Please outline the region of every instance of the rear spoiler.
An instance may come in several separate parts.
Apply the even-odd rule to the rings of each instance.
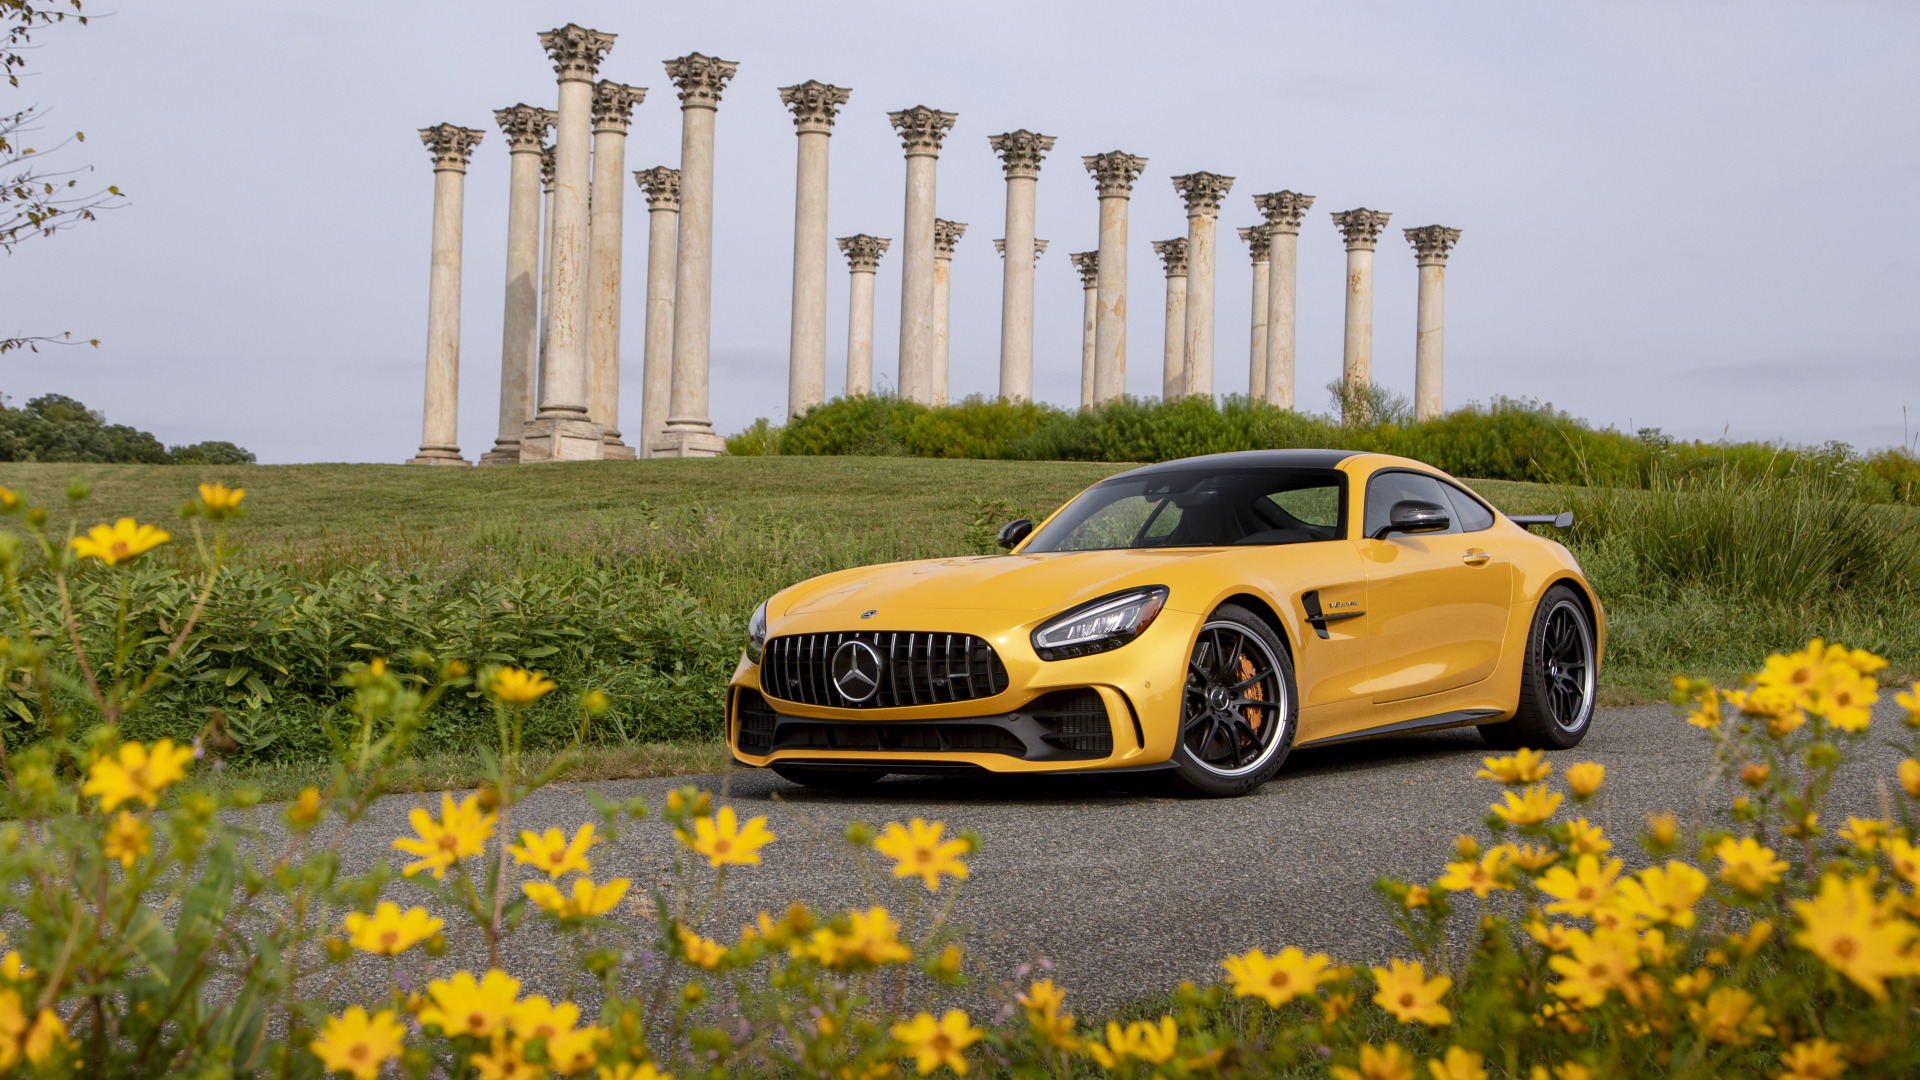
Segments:
[[[1539,525],[1553,525],[1556,529],[1565,530],[1571,528],[1574,522],[1574,516],[1571,510],[1554,515],[1550,514],[1536,515],[1509,515],[1510,520],[1524,528]]]

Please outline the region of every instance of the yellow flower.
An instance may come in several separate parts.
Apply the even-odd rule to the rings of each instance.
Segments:
[[[1511,791],[1503,792],[1504,804],[1493,804],[1490,808],[1494,814],[1513,825],[1522,826],[1537,824],[1545,821],[1552,816],[1563,799],[1561,794],[1548,792],[1543,783],[1527,788],[1519,798]]]
[[[1792,939],[1883,1003],[1888,998],[1884,980],[1917,973],[1915,961],[1905,953],[1917,932],[1912,923],[1891,914],[1887,907],[1874,901],[1871,877],[1843,878],[1830,874],[1822,876],[1819,895],[1813,900],[1797,900],[1790,902],[1802,925]]]
[[[1427,907],[1430,903],[1430,892],[1426,886],[1414,885],[1409,887],[1404,899],[1404,905],[1409,909]]]
[[[418,838],[402,837],[391,842],[395,849],[418,856],[418,860],[403,868],[403,875],[410,876],[422,870],[430,870],[436,880],[442,879],[446,869],[461,859],[482,854],[486,840],[494,834],[496,819],[495,814],[482,812],[476,796],[469,795],[456,807],[450,794],[442,792],[442,817],[436,823],[423,808],[416,807],[410,813],[409,820]]]
[[[1781,1055],[1780,1063],[1784,1068],[1776,1074],[1777,1080],[1837,1080],[1847,1068],[1840,1046],[1823,1038],[1816,1038],[1809,1041],[1796,1043]]]
[[[1768,657],[1762,670],[1754,679],[1754,686],[1778,692],[1787,699],[1797,704],[1806,702],[1830,675],[1824,644],[1820,639],[1813,639],[1808,648],[1789,655],[1773,654]]]
[[[0,510],[9,513],[16,511],[21,506],[21,500],[18,494],[4,487],[0,487]]]
[[[212,519],[239,516],[239,505],[245,494],[245,490],[240,488],[230,489],[223,484],[199,483],[198,488],[202,512]]]
[[[360,1080],[374,1080],[385,1062],[398,1056],[406,1030],[389,1009],[370,1016],[361,1006],[352,1006],[338,1017],[329,1017],[317,1038],[308,1047],[328,1071],[345,1072]]]
[[[1847,827],[1842,828],[1839,833],[1840,838],[1863,852],[1871,852],[1883,845],[1890,833],[1891,823],[1886,821],[1873,819],[1864,819],[1849,815]]]
[[[520,833],[521,845],[510,846],[509,851],[517,863],[532,865],[556,879],[570,872],[589,873],[592,867],[586,856],[588,849],[598,842],[593,825],[589,823],[582,825],[570,842],[559,828],[548,828],[541,836],[527,830]]]
[[[464,971],[455,972],[449,980],[432,980],[427,987],[430,1004],[420,1010],[418,1018],[422,1026],[438,1026],[448,1037],[463,1036],[487,1038],[504,1029],[510,1019],[518,994],[519,982],[498,969],[489,969],[478,982],[471,973]]]
[[[1886,840],[1885,848],[1890,864],[1896,875],[1911,885],[1920,883],[1920,849],[1910,844],[1902,837],[1895,835]]]
[[[1177,1047],[1178,1029],[1171,1016],[1160,1019],[1158,1026],[1134,1020],[1124,1030],[1115,1022],[1109,1021],[1106,1029],[1107,1041],[1105,1045],[1096,1042],[1088,1044],[1087,1051],[1102,1067],[1111,1070],[1121,1067],[1131,1058],[1154,1064],[1162,1064],[1171,1059]]]
[[[402,914],[394,902],[380,902],[371,916],[361,912],[351,912],[345,916],[344,927],[354,948],[377,955],[394,956],[427,939],[444,927],[444,920],[429,915],[424,908],[416,906]]]
[[[1388,968],[1371,967],[1378,989],[1371,999],[1402,1022],[1419,1022],[1434,1026],[1450,1024],[1451,1012],[1439,1003],[1452,985],[1452,980],[1444,975],[1427,980],[1422,963],[1392,959]]]
[[[855,910],[848,915],[849,929],[843,934],[827,926],[815,931],[810,941],[792,948],[791,955],[810,957],[827,967],[843,967],[856,960],[874,966],[911,960],[911,950],[898,941],[899,924],[884,907],[876,906],[864,913]]]
[[[503,667],[496,670],[488,686],[489,691],[498,699],[508,704],[521,705],[529,704],[555,689],[557,684],[544,677],[543,673],[512,667]]]
[[[714,868],[729,865],[758,865],[760,861],[758,850],[776,838],[765,826],[765,816],[752,817],[741,827],[732,806],[722,806],[716,815],[693,820],[694,836],[676,828],[674,833],[680,842],[696,853],[705,856]]]
[[[0,960],[0,977],[12,982],[22,982],[32,978],[38,973],[35,969],[25,964],[18,950],[9,950]]]
[[[1745,933],[1730,933],[1726,941],[1744,958],[1750,958],[1771,938],[1774,930],[1773,921],[1766,919],[1759,919],[1754,922]]]
[[[544,1040],[549,1061],[559,1072],[571,1074],[593,1066],[597,1060],[592,1046],[602,1032],[596,1028],[576,1029],[579,1018],[578,1006],[569,1001],[552,1004],[545,996],[535,994],[517,1003],[510,1010],[508,1022],[513,1035],[523,1041]]]
[[[154,547],[171,540],[169,534],[152,525],[137,525],[132,518],[121,518],[111,527],[104,524],[94,526],[86,536],[76,537],[70,541],[76,557],[97,559],[110,566],[133,559]]]
[[[1485,899],[1492,890],[1505,890],[1513,887],[1504,874],[1508,848],[1504,845],[1490,850],[1478,861],[1466,861],[1446,864],[1446,872],[1437,883],[1438,887],[1450,891],[1472,891],[1477,898]]]
[[[1878,701],[1876,680],[1847,671],[1844,675],[1836,671],[1815,694],[1809,710],[1845,732],[1860,732],[1866,730],[1871,721],[1871,706]]]
[[[151,852],[151,830],[142,820],[125,811],[121,811],[107,827],[102,852],[110,859],[117,859],[125,869],[130,871],[136,861]]]
[[[1558,901],[1545,907],[1547,913],[1562,913],[1577,917],[1592,917],[1597,909],[1610,902],[1615,892],[1615,880],[1623,868],[1620,860],[1610,859],[1603,865],[1595,855],[1581,855],[1572,872],[1563,866],[1555,866],[1535,881],[1535,885]]]
[[[1080,1040],[1074,1035],[1074,1016],[1060,1012],[1064,1002],[1064,992],[1055,987],[1051,979],[1034,981],[1025,993],[1018,995],[1016,999],[1024,1008],[1029,1022],[1040,1040],[1056,1048],[1074,1051],[1080,1047]]]
[[[1569,766],[1565,771],[1564,775],[1570,789],[1577,797],[1584,798],[1592,796],[1600,787],[1604,779],[1605,767],[1599,763],[1586,762]]]
[[[659,1073],[651,1062],[637,1064],[619,1063],[612,1065],[600,1065],[597,1074],[598,1080],[673,1080],[671,1073]]]
[[[920,876],[930,891],[937,891],[941,875],[949,875],[963,881],[968,875],[968,867],[958,858],[972,847],[965,839],[941,841],[944,822],[928,823],[916,816],[905,828],[897,822],[888,824],[880,837],[874,841],[874,848],[882,854],[897,861],[892,874],[897,878]]]
[[[477,1080],[531,1080],[544,1074],[545,1068],[526,1061],[520,1044],[501,1035],[493,1037],[487,1052],[469,1054],[469,1061],[475,1067]]]
[[[1697,997],[1711,986],[1715,977],[1708,968],[1699,968],[1693,973],[1676,977],[1670,986],[1674,994],[1683,999],[1691,999]]]
[[[1556,952],[1570,949],[1574,940],[1573,935],[1582,932],[1558,923],[1547,923],[1536,919],[1526,923],[1524,927],[1529,936],[1544,947]]]
[[[1920,798],[1920,761],[1909,758],[1903,760],[1898,767],[1898,778],[1903,789],[1913,798]]]
[[[1450,1046],[1444,1059],[1429,1059],[1429,1070],[1434,1080],[1487,1080],[1488,1074],[1484,1067],[1484,1056],[1457,1046]]]
[[[169,737],[157,741],[150,750],[139,742],[124,742],[114,755],[100,758],[92,764],[82,794],[98,797],[102,811],[111,811],[122,803],[139,800],[149,807],[156,805],[162,792],[170,785],[185,777],[185,765],[193,759],[192,748],[184,746],[177,747]]]
[[[1476,777],[1491,779],[1507,784],[1516,786],[1535,783],[1545,779],[1553,768],[1542,752],[1522,747],[1512,756],[1483,758],[1484,768],[1475,773]]]
[[[1613,845],[1604,835],[1600,828],[1591,824],[1583,817],[1567,824],[1567,844],[1570,852],[1575,855],[1601,855],[1612,849]]]
[[[1685,719],[1689,725],[1705,729],[1717,728],[1722,722],[1721,698],[1718,692],[1710,686],[1707,686],[1692,698],[1693,707]],[[1676,684],[1685,681],[1677,678]]]
[[[1788,864],[1775,858],[1774,850],[1762,846],[1751,837],[1723,839],[1713,850],[1721,864],[1718,874],[1719,879],[1741,892],[1757,896],[1769,885],[1778,881],[1788,868]]]
[[[1705,1037],[1712,1041],[1737,1046],[1749,1045],[1757,1036],[1774,1034],[1774,1030],[1767,1022],[1766,1010],[1745,990],[1732,987],[1723,987],[1713,991],[1704,1003],[1694,1002],[1687,1007],[1689,1017]]]
[[[1669,924],[1681,928],[1691,927],[1696,919],[1692,907],[1705,892],[1709,880],[1699,870],[1683,862],[1670,860],[1665,869],[1651,868],[1641,871],[1635,878],[1620,882],[1614,905],[1632,915],[1653,924]]]
[[[928,1012],[921,1012],[910,1022],[892,1024],[891,1035],[904,1052],[914,1057],[916,1070],[923,1077],[942,1064],[949,1066],[956,1074],[965,1075],[969,1067],[963,1055],[965,1048],[984,1037],[984,1030],[971,1026],[967,1014],[960,1010],[948,1010],[937,1023]]]
[[[718,942],[708,939],[680,924],[676,924],[676,933],[686,959],[690,962],[706,969],[714,969],[724,956],[726,950]]]
[[[1671,847],[1675,842],[1678,830],[1678,819],[1674,814],[1662,812],[1654,812],[1647,815],[1649,837],[1655,846],[1662,848]]]
[[[1600,929],[1591,934],[1576,930],[1567,931],[1568,954],[1549,957],[1550,969],[1562,976],[1562,981],[1552,987],[1555,994],[1587,1009],[1602,1004],[1610,990],[1626,988],[1630,976],[1641,964],[1637,941],[1631,933]]]
[[[523,893],[539,907],[563,919],[594,917],[604,914],[618,904],[630,886],[630,880],[617,877],[598,887],[587,877],[574,879],[571,894],[563,894],[554,885],[544,882],[526,882],[522,884]]]
[[[296,799],[287,809],[287,818],[290,824],[297,828],[303,828],[311,825],[318,820],[321,804],[321,798],[317,787],[307,786],[302,788]]]
[[[1415,1059],[1396,1043],[1389,1042],[1383,1049],[1377,1049],[1369,1043],[1360,1048],[1358,1070],[1345,1066],[1330,1066],[1329,1073],[1338,1080],[1415,1080]]]
[[[1326,953],[1305,954],[1298,947],[1288,947],[1270,959],[1258,948],[1242,956],[1230,956],[1223,963],[1233,985],[1235,997],[1258,997],[1275,1009],[1298,996],[1312,994],[1320,984],[1333,978],[1328,969],[1331,960]]]
[[[1507,861],[1529,873],[1536,873],[1557,862],[1560,854],[1543,845],[1517,845],[1508,843],[1500,846],[1506,854]]]
[[[21,1041],[21,1051],[31,1065],[40,1066],[61,1049],[72,1049],[73,1044],[60,1017],[50,1008],[42,1008]]]

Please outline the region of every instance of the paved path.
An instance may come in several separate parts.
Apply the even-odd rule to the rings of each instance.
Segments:
[[[788,784],[767,770],[738,772],[725,779],[729,801],[744,815],[765,814],[779,840],[764,850],[763,866],[738,870],[729,882],[728,926],[794,898],[828,910],[863,902],[852,860],[840,836],[844,822],[857,818],[877,824],[918,815],[976,831],[985,839],[955,911],[984,974],[998,978],[1022,961],[1047,955],[1082,1012],[1169,988],[1182,979],[1210,980],[1227,953],[1293,943],[1347,960],[1376,960],[1405,951],[1368,886],[1383,872],[1423,881],[1437,875],[1457,833],[1478,826],[1498,787],[1471,777],[1486,747],[1470,729],[1296,752],[1278,779],[1251,796],[1229,800],[1188,799],[1076,777],[1015,780],[890,779],[856,796],[832,795]],[[1637,834],[1647,812],[1666,808],[1692,820],[1704,803],[1727,798],[1703,787],[1710,759],[1707,738],[1661,706],[1603,709],[1583,746],[1554,756],[1557,766],[1590,759],[1607,765],[1606,797],[1590,814],[1621,840]],[[596,877],[623,874],[644,885],[664,881],[674,842],[656,819],[595,851]],[[1836,784],[1835,810],[1878,814],[1878,778],[1892,778],[1899,754],[1884,743],[1902,731],[1894,708],[1883,707],[1876,716],[1877,743]],[[349,842],[348,867],[357,869],[382,853],[420,796],[386,798]],[[592,813],[580,788],[551,788],[521,806],[516,825],[571,827]],[[558,988],[560,957],[524,935],[510,966],[547,990]],[[594,784],[606,796],[646,795],[655,807],[683,779]],[[723,777],[693,780],[718,791]]]

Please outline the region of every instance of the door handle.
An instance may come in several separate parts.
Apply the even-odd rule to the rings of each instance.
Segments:
[[[1491,560],[1491,555],[1485,551],[1475,550],[1469,550],[1462,555],[1464,563],[1473,566],[1482,566]]]

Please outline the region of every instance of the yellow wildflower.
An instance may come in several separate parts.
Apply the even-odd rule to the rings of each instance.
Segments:
[[[682,844],[698,854],[705,856],[714,868],[731,865],[759,865],[759,849],[775,839],[775,835],[765,828],[765,816],[754,816],[741,827],[732,806],[722,806],[715,815],[694,819],[694,836],[676,828],[674,834]]]
[[[111,526],[103,524],[94,526],[86,536],[72,538],[70,542],[75,555],[81,559],[92,558],[111,566],[133,559],[154,547],[170,540],[170,534],[152,525],[137,525],[132,518],[121,518]]]
[[[37,1014],[33,1023],[21,1038],[20,1051],[30,1064],[36,1066],[42,1065],[59,1050],[73,1048],[73,1044],[60,1017],[50,1007],[43,1007]]]
[[[1270,958],[1257,948],[1242,956],[1230,956],[1223,963],[1237,997],[1257,996],[1275,1009],[1296,997],[1312,994],[1319,985],[1334,977],[1328,970],[1330,960],[1326,953],[1305,954],[1297,947],[1288,947]]]
[[[1714,854],[1721,864],[1718,874],[1719,879],[1741,892],[1757,896],[1768,886],[1778,881],[1788,868],[1788,864],[1777,859],[1772,849],[1764,847],[1751,837],[1743,837],[1736,840],[1732,838],[1723,839],[1714,849]]]
[[[945,824],[939,821],[928,823],[916,816],[907,826],[890,822],[872,846],[882,854],[896,861],[892,876],[899,878],[920,876],[930,891],[937,891],[942,874],[964,881],[970,872],[960,857],[972,846],[964,839],[940,840]]]
[[[1072,1051],[1080,1048],[1080,1041],[1074,1034],[1074,1016],[1060,1012],[1064,1002],[1064,992],[1055,987],[1051,979],[1034,981],[1026,991],[1015,998],[1024,1007],[1028,1021],[1041,1041],[1057,1048]]]
[[[1692,926],[1695,919],[1693,906],[1705,892],[1709,880],[1699,870],[1683,862],[1670,860],[1665,868],[1650,868],[1619,884],[1615,906],[1652,924],[1670,924],[1680,929]]]
[[[1429,890],[1426,886],[1418,885],[1411,885],[1408,889],[1403,902],[1408,909],[1427,907],[1430,902],[1430,895]]]
[[[1877,681],[1870,677],[1835,671],[1815,694],[1809,710],[1841,730],[1858,733],[1867,729],[1871,719],[1871,706],[1878,701]]]
[[[102,811],[111,811],[122,803],[139,800],[149,807],[156,805],[162,792],[173,783],[185,777],[185,765],[193,759],[191,747],[176,746],[171,738],[164,738],[157,741],[150,750],[141,743],[131,741],[121,744],[114,755],[103,757],[91,764],[88,780],[81,791],[84,795],[97,797]]]
[[[1745,933],[1730,933],[1726,941],[1744,958],[1750,958],[1771,938],[1774,930],[1773,921],[1766,919],[1759,919],[1754,922]]]
[[[239,505],[245,494],[245,488],[229,488],[223,484],[217,483],[211,484],[201,483],[197,485],[200,498],[200,510],[211,519],[218,520],[222,518],[239,516]]]
[[[1774,1034],[1774,1030],[1767,1022],[1766,1012],[1747,991],[1733,987],[1723,987],[1713,991],[1704,1003],[1694,1002],[1688,1006],[1688,1016],[1708,1040],[1736,1046],[1747,1046],[1758,1036]]]
[[[1672,993],[1683,999],[1691,999],[1697,997],[1711,986],[1715,979],[1714,975],[1708,968],[1700,968],[1692,973],[1676,977],[1671,984]]]
[[[1885,845],[1885,850],[1891,866],[1896,875],[1911,885],[1920,884],[1920,847],[1916,847],[1899,835],[1895,835],[1888,838]]]
[[[1793,940],[1882,1002],[1887,1000],[1886,980],[1916,973],[1915,961],[1905,953],[1917,932],[1913,924],[1892,914],[1873,897],[1871,877],[1844,878],[1830,874],[1822,876],[1819,895],[1812,900],[1797,900],[1790,902],[1802,925]]]
[[[1494,814],[1513,825],[1522,826],[1537,824],[1545,821],[1552,816],[1563,799],[1562,794],[1549,792],[1542,783],[1528,788],[1518,797],[1511,791],[1503,792],[1504,805],[1497,803],[1489,807]]]
[[[1891,823],[1883,820],[1871,819],[1864,819],[1850,815],[1846,826],[1840,830],[1839,835],[1841,839],[1863,852],[1871,852],[1882,846],[1890,834]]]
[[[1747,762],[1742,766],[1740,774],[1742,782],[1750,787],[1756,788],[1764,784],[1769,777],[1771,772],[1770,767],[1764,763],[1754,762]]]
[[[1581,798],[1590,797],[1598,791],[1602,784],[1605,773],[1605,767],[1599,763],[1585,762],[1569,766],[1565,771],[1564,776],[1572,793]]]
[[[430,916],[424,908],[416,906],[402,914],[394,902],[380,902],[371,916],[361,912],[351,912],[345,916],[344,927],[354,948],[377,955],[394,956],[427,939],[444,927],[443,919]]]
[[[1529,873],[1536,873],[1558,861],[1560,857],[1559,853],[1543,845],[1526,844],[1518,845],[1508,843],[1501,846],[1501,850],[1505,851],[1508,862]]]
[[[1831,675],[1823,641],[1815,638],[1806,649],[1788,655],[1774,654],[1768,657],[1761,672],[1754,679],[1754,686],[1778,692],[1786,699],[1800,706],[1809,701],[1814,693]]]
[[[621,1063],[600,1066],[597,1073],[597,1080],[673,1080],[672,1074],[658,1072],[652,1062],[644,1062],[639,1064]]]
[[[1846,1064],[1841,1046],[1822,1038],[1794,1044],[1781,1055],[1782,1071],[1776,1073],[1776,1080],[1836,1080],[1845,1072]]]
[[[687,961],[703,968],[714,969],[725,955],[725,948],[716,941],[706,938],[683,925],[676,924],[675,931]]]
[[[403,869],[404,876],[411,876],[422,870],[430,870],[436,880],[441,880],[446,869],[461,859],[482,854],[486,840],[495,833],[496,815],[483,813],[476,796],[469,795],[456,807],[450,794],[443,792],[441,818],[436,822],[424,808],[416,807],[410,812],[409,821],[418,836],[394,839],[392,848],[420,857]]]
[[[108,826],[104,839],[103,852],[107,858],[119,860],[125,870],[130,871],[136,861],[151,852],[151,830],[142,820],[125,811],[120,811]]]
[[[1543,752],[1522,747],[1512,756],[1482,758],[1485,767],[1475,773],[1476,777],[1496,780],[1502,783],[1517,786],[1535,783],[1545,779],[1551,772],[1552,766]]]
[[[1583,817],[1567,824],[1567,844],[1570,852],[1575,855],[1601,855],[1611,850],[1613,846],[1610,840],[1605,837],[1601,828],[1593,825]]]
[[[1631,934],[1601,928],[1590,934],[1575,929],[1567,932],[1569,947],[1566,954],[1549,957],[1549,965],[1563,980],[1552,987],[1555,994],[1585,1008],[1592,1008],[1602,1004],[1610,990],[1627,988],[1631,974],[1641,965],[1637,939]]]
[[[1457,1046],[1449,1046],[1444,1059],[1429,1058],[1429,1070],[1434,1080],[1487,1080],[1488,1074],[1485,1068],[1483,1055]]]
[[[1440,1003],[1453,983],[1446,975],[1427,980],[1422,963],[1392,959],[1387,968],[1371,967],[1378,988],[1372,1000],[1404,1023],[1421,1022],[1435,1027],[1450,1024],[1451,1012]]]
[[[1693,707],[1685,719],[1689,725],[1705,729],[1717,728],[1722,723],[1722,708],[1720,694],[1710,686],[1706,686],[1692,698]],[[1676,678],[1676,684],[1684,683],[1682,679]]]
[[[910,1022],[893,1024],[891,1035],[904,1052],[914,1057],[917,1074],[925,1076],[944,1063],[957,1074],[965,1075],[969,1068],[962,1051],[985,1036],[984,1030],[971,1025],[966,1013],[957,1009],[947,1011],[938,1022],[928,1012],[921,1012]]]
[[[328,1071],[347,1072],[358,1080],[374,1080],[385,1062],[398,1056],[406,1030],[389,1009],[370,1015],[361,1006],[351,1006],[341,1016],[328,1018],[318,1036],[308,1046]]]
[[[597,886],[588,878],[580,877],[574,880],[570,894],[563,894],[554,886],[546,882],[526,882],[522,884],[523,893],[537,906],[563,919],[593,917],[601,915],[615,907],[630,887],[630,881],[623,878],[616,878]]]
[[[1479,860],[1450,863],[1446,865],[1446,872],[1437,883],[1438,887],[1450,891],[1472,891],[1477,898],[1485,899],[1492,890],[1504,890],[1513,888],[1505,873],[1506,845],[1491,850]]]
[[[297,797],[288,807],[286,813],[289,824],[298,829],[310,826],[318,820],[321,806],[321,797],[317,787],[307,786],[302,788]]]
[[[1662,848],[1671,847],[1675,842],[1678,831],[1678,819],[1674,814],[1662,812],[1655,812],[1647,814],[1647,821],[1650,839],[1655,846]]]
[[[1456,837],[1454,844],[1457,854],[1464,859],[1473,859],[1478,857],[1481,849],[1477,839],[1470,835],[1462,834]]]
[[[494,672],[487,689],[502,702],[513,705],[529,704],[555,689],[557,684],[545,677],[543,673],[512,667],[502,667]]]
[[[1898,767],[1898,779],[1903,789],[1913,798],[1920,798],[1920,761],[1909,758],[1903,760]]]
[[[1623,868],[1619,859],[1610,859],[1603,865],[1595,855],[1581,855],[1572,871],[1563,866],[1552,867],[1543,877],[1535,879],[1535,885],[1557,901],[1545,907],[1547,913],[1562,913],[1577,917],[1592,917],[1597,909],[1609,903],[1615,893],[1615,880]]]
[[[1396,1043],[1390,1042],[1381,1050],[1370,1044],[1363,1044],[1359,1052],[1359,1069],[1343,1066],[1329,1066],[1329,1074],[1339,1080],[1415,1080],[1415,1058]]]
[[[36,969],[24,963],[20,953],[16,950],[9,950],[0,960],[0,977],[11,982],[21,982],[33,978],[37,973]]]
[[[438,1026],[448,1037],[463,1036],[486,1038],[504,1029],[508,1023],[518,996],[519,981],[496,969],[489,969],[479,981],[468,971],[456,971],[448,980],[435,980],[428,983],[427,993],[430,1003],[420,1010],[418,1018],[422,1026]]]
[[[1523,928],[1537,942],[1552,951],[1564,951],[1571,948],[1574,934],[1581,932],[1563,924],[1546,922],[1536,919],[1526,923]]]
[[[491,1040],[488,1052],[469,1054],[469,1061],[475,1067],[476,1080],[533,1080],[545,1072],[544,1068],[526,1060],[521,1044],[502,1035],[497,1035]]]
[[[601,1032],[595,1028],[578,1029],[579,1009],[572,1001],[552,1003],[545,996],[536,994],[516,1003],[509,1013],[508,1023],[513,1035],[522,1041],[541,1040],[545,1043],[549,1062],[559,1071],[566,1073],[578,1072],[595,1064],[595,1056],[592,1046]]]
[[[593,824],[587,823],[581,826],[570,842],[559,828],[550,828],[538,835],[530,831],[521,831],[521,845],[509,846],[509,852],[518,864],[531,864],[555,880],[570,872],[590,873],[591,865],[586,856],[588,849],[598,842]]]

